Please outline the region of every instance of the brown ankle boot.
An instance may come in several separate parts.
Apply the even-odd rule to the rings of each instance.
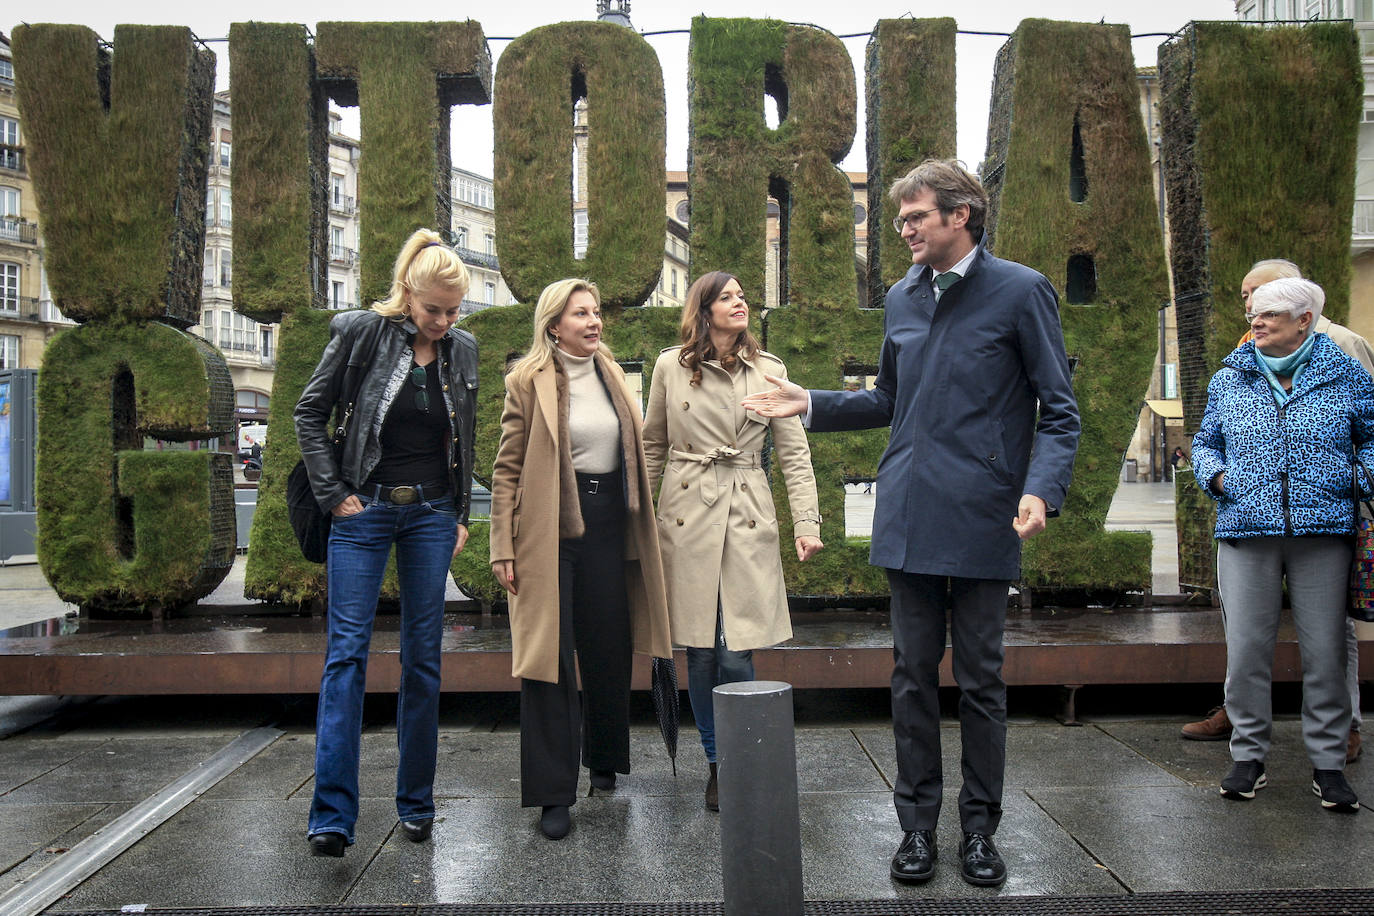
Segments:
[[[711,811],[719,811],[718,802],[717,763],[709,763],[709,776],[704,795],[706,808]]]

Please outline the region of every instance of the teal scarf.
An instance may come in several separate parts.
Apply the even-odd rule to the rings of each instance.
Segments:
[[[1312,334],[1292,353],[1283,357],[1271,357],[1264,354],[1256,347],[1255,352],[1257,365],[1266,378],[1279,406],[1285,405],[1291,396],[1278,381],[1278,375],[1291,377],[1292,388],[1296,389],[1298,381],[1303,370],[1310,361],[1315,341],[1316,334]]]

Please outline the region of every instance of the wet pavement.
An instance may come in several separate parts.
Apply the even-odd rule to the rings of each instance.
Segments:
[[[196,778],[246,735],[265,735],[262,748],[134,833],[127,848],[44,904],[51,913],[128,908],[614,901],[717,901],[722,899],[719,817],[701,804],[705,769],[686,701],[675,777],[645,692],[634,694],[630,773],[609,794],[590,790],[584,770],[571,836],[554,844],[538,834],[537,811],[519,807],[518,698],[507,691],[443,696],[434,839],[417,846],[398,833],[392,799],[396,760],[394,696],[370,695],[366,705],[357,842],[343,859],[318,859],[306,853],[305,824],[313,783],[313,695],[0,697],[0,913],[24,891],[43,885],[181,780]],[[803,889],[807,900],[859,901],[1319,888],[1374,888],[1374,812],[1343,816],[1323,811],[1312,794],[1292,688],[1276,688],[1277,718],[1267,786],[1253,802],[1226,802],[1216,788],[1229,766],[1227,744],[1182,741],[1177,729],[1219,699],[1215,683],[1186,687],[1137,686],[1084,691],[1075,728],[1060,724],[1057,699],[1043,687],[1013,691],[1003,820],[996,839],[1011,872],[1002,889],[972,888],[959,878],[957,809],[959,741],[952,694],[946,693],[943,766],[947,778],[936,878],[915,888],[889,878],[888,861],[901,837],[890,802],[896,764],[885,689],[797,690],[795,704]],[[99,654],[102,643],[181,626],[185,664],[209,666],[230,649],[253,652],[254,640],[320,641],[319,618],[278,618],[279,630],[243,618],[241,562],[199,618],[134,625],[102,624],[71,617],[32,565],[0,568],[0,627],[35,646],[67,635],[74,655]],[[1216,640],[1216,612],[1134,610],[1089,616],[1054,610],[1010,616],[1008,645],[1034,649],[1051,635],[1069,653],[1082,633],[1085,644],[1194,644]],[[1128,484],[1119,490],[1108,525],[1156,533],[1155,594],[1176,592],[1171,484]],[[876,652],[890,645],[879,614],[800,623],[798,644],[818,651],[835,640]],[[445,642],[502,651],[503,631],[455,616]],[[1374,765],[1364,759],[1346,772],[1367,807],[1374,798]],[[141,658],[152,684],[171,659]]]
[[[438,814],[432,842],[412,845],[398,833],[392,800],[396,754],[391,698],[370,698],[365,717],[357,842],[341,860],[309,857],[303,832],[312,789],[313,699],[296,697],[115,698],[76,701],[24,715],[25,701],[0,701],[1,735],[0,772],[0,895],[34,879],[81,841],[251,729],[268,724],[279,731],[265,748],[50,905],[50,913],[138,906],[181,907],[520,902],[721,900],[719,817],[701,804],[705,767],[686,708],[676,778],[644,694],[637,695],[631,743],[632,769],[609,794],[590,790],[584,773],[571,836],[554,844],[538,834],[536,811],[519,807],[518,701],[511,694],[471,694],[444,697],[436,794]],[[938,841],[942,854],[934,881],[916,888],[890,880],[887,861],[901,838],[890,803],[896,763],[883,691],[798,691],[796,740],[805,898],[821,900],[1104,894],[1280,888],[1373,887],[1374,811],[1345,816],[1324,812],[1312,793],[1297,720],[1287,713],[1276,724],[1269,785],[1252,802],[1226,802],[1215,787],[1229,764],[1226,744],[1180,741],[1181,715],[1086,713],[1077,729],[1012,706],[1004,818],[996,838],[1011,871],[1003,889],[974,889],[960,879],[957,862],[958,729],[950,719],[942,730],[947,787]],[[1358,794],[1374,800],[1374,770],[1361,761],[1347,771]]]

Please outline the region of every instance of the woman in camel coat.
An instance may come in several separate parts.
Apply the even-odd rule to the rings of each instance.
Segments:
[[[631,652],[671,658],[667,604],[650,488],[645,464],[638,402],[601,337],[600,297],[594,284],[584,280],[563,280],[546,287],[535,308],[533,346],[507,374],[501,439],[493,472],[490,557],[494,575],[508,591],[514,676],[521,678],[521,759],[522,805],[542,807],[540,829],[549,839],[559,839],[571,829],[569,807],[576,801],[580,759],[591,771],[592,788],[610,792],[618,773],[630,772],[628,729]]]
[[[748,307],[735,277],[715,271],[698,279],[688,292],[681,327],[682,346],[664,349],[653,371],[644,435],[649,480],[656,485],[662,475],[658,517],[674,642],[687,647],[690,699],[709,767],[705,805],[716,811],[717,797],[712,689],[720,684],[753,679],[752,649],[774,645],[792,636],[779,547],[779,528],[767,474],[760,465],[767,432],[773,433],[773,457],[783,472],[792,513],[795,550],[803,562],[822,548],[817,493],[805,431],[796,417],[770,420],[740,406],[745,395],[775,387],[764,376],[786,377],[783,363],[760,347],[748,329]]]

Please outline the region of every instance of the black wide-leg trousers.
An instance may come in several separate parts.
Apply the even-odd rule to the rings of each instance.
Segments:
[[[630,771],[628,724],[632,651],[629,608],[624,572],[625,500],[620,471],[597,475],[578,474],[578,486],[585,533],[581,538],[561,540],[559,563],[560,606],[558,683],[524,679],[521,683],[521,777],[523,806],[573,805],[576,799],[580,760],[587,768],[625,773]]]

